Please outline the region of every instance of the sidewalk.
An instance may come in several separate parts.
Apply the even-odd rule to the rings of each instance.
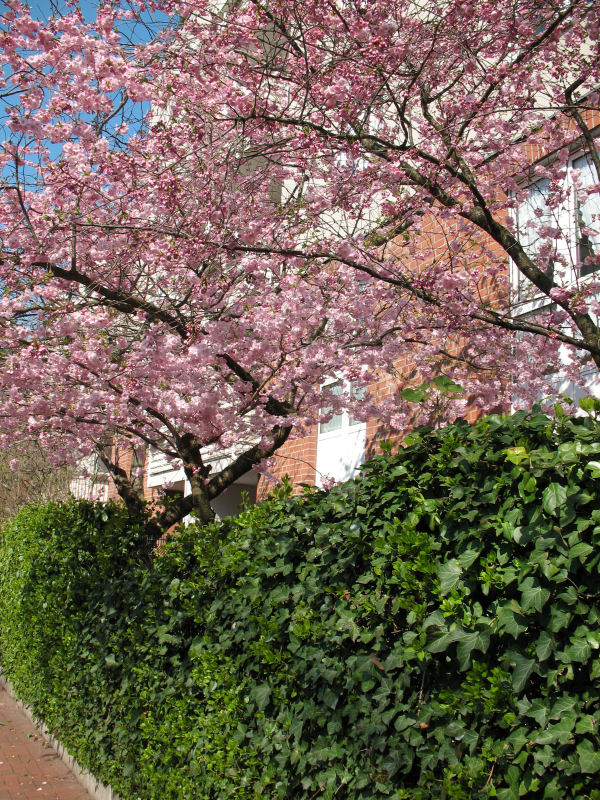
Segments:
[[[90,796],[39,733],[5,690],[0,689],[0,800],[90,800]]]

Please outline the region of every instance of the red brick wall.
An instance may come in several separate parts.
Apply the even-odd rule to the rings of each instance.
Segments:
[[[317,429],[316,425],[307,436],[289,439],[275,455],[271,471],[276,480],[265,476],[260,477],[257,489],[257,501],[263,499],[274,487],[275,483],[287,474],[299,492],[302,484],[315,485],[316,475]]]

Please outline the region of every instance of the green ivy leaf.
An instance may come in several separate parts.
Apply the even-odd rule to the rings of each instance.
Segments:
[[[471,652],[476,649],[485,653],[489,646],[490,638],[490,634],[489,630],[483,629],[484,630],[469,633],[462,637],[457,648],[457,655],[459,662],[460,669],[463,671],[469,667]]]
[[[589,461],[586,466],[586,469],[591,470],[591,478],[600,478],[600,461]]]
[[[516,639],[527,627],[524,623],[525,619],[520,612],[520,608],[514,600],[512,603],[501,607],[497,610],[498,623],[501,628]],[[513,607],[516,606],[518,610]]]
[[[600,753],[588,739],[583,739],[577,746],[577,753],[581,770],[585,774],[595,773],[600,771]]]
[[[558,699],[554,704],[549,714],[549,719],[559,719],[566,714],[570,713],[575,706],[576,702],[574,698],[565,696]]]
[[[422,623],[422,629],[425,630],[429,627],[433,627],[446,628],[446,619],[440,609],[437,609],[429,615]]]
[[[533,578],[529,577],[520,585],[523,587],[521,598],[521,608],[525,612],[531,609],[541,612],[543,607],[550,597],[550,591],[540,585]]]
[[[189,652],[190,656],[194,656],[197,657],[201,655],[203,650],[203,642],[201,637],[195,637],[191,644],[189,648]]]
[[[579,407],[583,410],[590,414],[596,414],[600,412],[600,402],[597,398],[593,397],[584,397],[579,399]]]
[[[463,571],[457,560],[451,558],[450,560],[441,565],[438,570],[438,577],[440,580],[440,589],[442,596],[448,594],[456,585],[460,579]]]
[[[583,562],[587,556],[594,551],[594,547],[586,542],[579,542],[569,549],[569,558],[573,559],[576,558],[580,558]]]
[[[403,715],[398,717],[394,725],[395,730],[400,733],[401,732],[416,725],[417,721],[415,718]]]
[[[594,717],[590,715],[582,715],[578,721],[575,728],[575,732],[579,734],[596,733],[598,727],[596,721]]]
[[[516,465],[518,465],[524,460],[529,458],[529,454],[525,447],[520,446],[516,447],[511,447],[507,448],[506,453],[506,460],[507,460]]]
[[[432,653],[444,652],[452,644],[463,639],[468,635],[462,628],[456,626],[456,628],[439,636],[427,645],[427,650]]]
[[[524,687],[535,666],[535,660],[527,658],[518,653],[513,653],[512,658],[514,665],[512,676],[512,681],[514,692],[520,692]]]
[[[577,637],[571,637],[571,645],[564,649],[564,660],[568,663],[572,662],[583,663],[587,661],[591,654],[591,647],[587,640]]]
[[[526,712],[526,716],[532,717],[543,730],[547,722],[549,712],[547,700],[540,698],[536,698],[531,704],[530,708]]]
[[[541,662],[545,661],[553,651],[555,647],[555,639],[546,631],[542,631],[535,645],[537,658]]]
[[[253,688],[251,695],[256,702],[257,707],[259,711],[263,711],[265,709],[269,702],[271,694],[271,687],[267,684],[261,684]]]
[[[556,511],[562,507],[566,501],[567,497],[567,488],[561,484],[552,481],[545,489],[542,496],[542,507],[549,515],[557,516]]]
[[[574,440],[560,444],[557,450],[558,458],[562,463],[575,463],[579,460],[580,454]]]
[[[463,570],[467,569],[473,564],[480,554],[480,550],[471,549],[467,549],[458,555],[457,561],[460,566]]]

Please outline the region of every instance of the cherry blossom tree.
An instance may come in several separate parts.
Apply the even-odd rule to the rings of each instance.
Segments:
[[[133,447],[140,469],[149,445],[183,464],[192,495],[172,501],[150,522],[150,533],[157,534],[193,510],[203,522],[214,517],[209,502],[250,469],[262,463],[288,438],[292,427],[315,423],[321,406],[320,383],[334,371],[350,378],[365,374],[362,352],[370,339],[384,336],[391,323],[371,289],[350,306],[346,302],[350,271],[309,269],[279,257],[266,264],[261,255],[229,252],[211,232],[219,224],[228,241],[233,234],[221,219],[245,209],[248,221],[275,213],[274,191],[264,194],[265,170],[245,149],[235,125],[182,125],[165,58],[182,44],[168,29],[149,43],[132,46],[116,28],[130,22],[132,13],[105,6],[87,23],[77,11],[42,22],[32,18],[25,6],[15,3],[5,13],[1,43],[4,72],[3,90],[7,111],[2,157],[2,297],[0,313],[2,344],[2,432],[5,445],[22,440],[24,432],[39,439],[57,463],[99,452],[127,505],[136,513],[142,504],[136,478],[111,458],[115,444]],[[227,454],[225,467],[210,469],[214,451]],[[344,399],[333,397],[330,414]]]
[[[294,201],[285,220],[253,229],[230,248],[278,253],[276,238],[285,228],[292,231],[293,255],[305,260],[333,259],[389,286],[398,297],[435,306],[443,320],[455,313],[454,325],[468,322],[491,336],[489,326],[559,341],[599,366],[596,283],[587,278],[600,264],[599,180],[600,158],[597,152],[600,6],[591,0],[564,3],[524,0],[429,2],[390,0],[367,4],[359,1],[283,2],[250,2],[222,18],[193,14],[186,29],[194,44],[180,53],[181,75],[194,68],[213,78],[200,84],[185,113],[206,115],[207,107],[217,120],[233,122],[257,151],[288,167],[283,173],[293,187]],[[482,297],[482,285],[506,275],[508,259],[519,276],[521,300],[537,297],[553,302],[550,314],[518,318],[508,302],[498,303],[498,294]],[[308,224],[312,235],[297,235]]]
[[[213,517],[209,502],[249,469],[264,463],[296,431],[343,406],[402,428],[408,417],[410,395],[399,364],[414,364],[421,382],[442,374],[465,387],[452,412],[461,413],[467,401],[485,408],[509,406],[518,382],[523,402],[550,391],[557,362],[576,380],[587,362],[600,365],[596,299],[598,162],[594,141],[598,119],[598,3],[587,0],[559,3],[542,0],[442,1],[278,0],[222,6],[213,2],[100,3],[92,20],[70,3],[64,14],[38,20],[22,2],[7,2],[0,28],[1,92],[5,108],[0,219],[2,246],[0,319],[2,436],[5,445],[28,433],[39,438],[57,462],[100,451],[126,503],[136,512],[141,503],[135,477],[110,460],[109,444],[125,442],[138,453],[151,446],[182,463],[193,491],[154,516],[155,534],[194,510],[203,521]],[[354,392],[323,398],[322,383],[333,374],[364,386],[383,373],[398,377],[398,394],[381,402]],[[518,278],[518,314],[509,300],[508,261]],[[229,453],[227,466],[211,471],[209,456],[217,450]]]

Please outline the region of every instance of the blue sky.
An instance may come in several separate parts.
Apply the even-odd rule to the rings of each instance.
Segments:
[[[167,22],[167,17],[162,14],[144,14],[139,22],[123,23],[122,28],[124,34],[134,43],[145,42]],[[40,19],[48,19],[54,11],[68,12],[67,4],[62,0],[28,0],[33,15]],[[80,0],[79,6],[86,20],[90,21],[94,19],[98,3],[93,0]],[[124,0],[121,4],[127,8],[128,3]]]
[[[149,40],[169,21],[165,15],[156,15],[144,14],[139,20],[123,21],[119,26],[125,40],[133,44],[138,44]],[[54,13],[68,13],[70,9],[64,0],[29,0],[29,4],[34,17],[46,20]],[[140,116],[148,111],[147,103],[134,109],[128,106],[124,109],[124,115],[129,118],[130,134],[138,130],[141,120]],[[0,101],[0,147],[5,136],[9,139],[15,141],[15,137],[6,129],[2,130],[2,124],[10,114],[10,109],[12,98],[6,97],[4,102]],[[87,21],[94,21],[98,3],[91,0],[81,0],[79,6]],[[62,151],[62,143],[55,143],[43,142],[49,149],[52,158],[59,158]],[[22,167],[22,180],[28,183],[33,179],[34,173],[26,167]],[[4,171],[0,177],[12,181],[11,168],[9,164],[8,172]],[[120,118],[114,118],[111,127],[116,127],[120,122]],[[120,94],[115,92],[115,103],[120,102]],[[123,6],[127,6],[127,0],[121,0]],[[5,67],[5,77],[9,75]],[[17,135],[16,139],[22,142]]]

